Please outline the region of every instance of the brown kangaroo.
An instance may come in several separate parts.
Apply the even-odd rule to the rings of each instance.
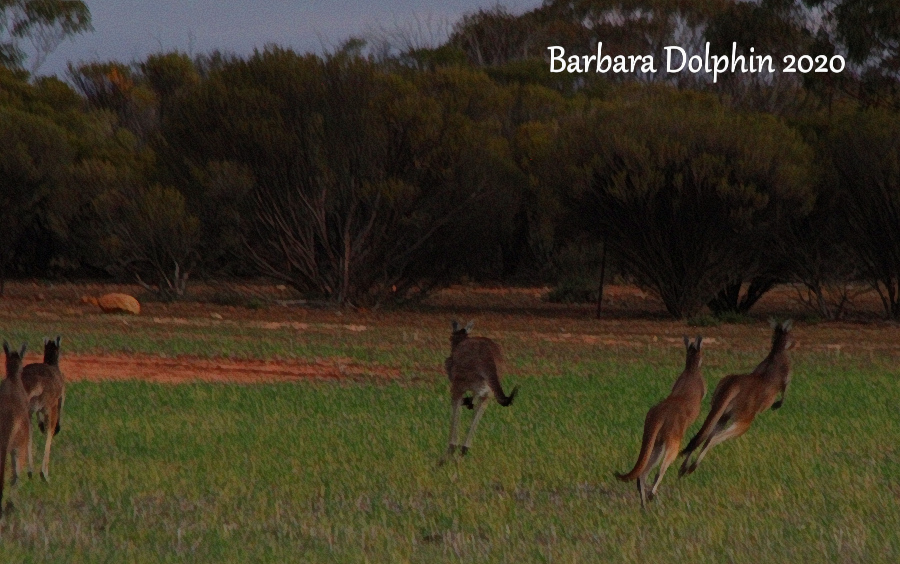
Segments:
[[[684,370],[676,381],[669,396],[649,410],[645,420],[642,442],[638,459],[633,469],[626,474],[613,473],[619,480],[626,481],[637,479],[637,487],[640,494],[641,506],[645,508],[645,501],[654,499],[658,487],[669,465],[677,458],[683,436],[687,429],[699,416],[702,400],[706,393],[706,385],[701,371],[702,357],[701,345],[702,337],[698,336],[693,343],[684,335],[684,341],[686,348],[686,361]],[[651,490],[647,492],[647,478],[653,467],[662,461]]]
[[[12,456],[13,478],[10,485],[15,484],[21,471],[25,455],[28,454],[28,476],[32,475],[31,438],[30,419],[28,409],[28,399],[21,379],[23,358],[27,347],[24,343],[20,351],[10,351],[8,343],[4,341],[3,346],[6,357],[6,377],[0,384],[0,453],[4,457],[0,464],[0,512],[2,512],[2,498],[7,456]]]
[[[29,399],[30,414],[38,413],[38,425],[41,432],[47,435],[41,469],[41,477],[47,482],[49,478],[49,462],[52,439],[60,430],[61,415],[65,398],[65,380],[59,368],[59,358],[61,337],[57,336],[55,340],[45,339],[44,344],[44,363],[33,363],[24,367],[22,373],[22,381]]]
[[[453,320],[451,340],[451,356],[446,359],[445,367],[450,383],[452,410],[450,436],[448,450],[442,462],[452,456],[457,446],[457,435],[460,406],[465,405],[475,411],[465,442],[460,449],[461,455],[466,455],[470,447],[477,425],[487,406],[488,395],[492,393],[499,404],[503,406],[511,405],[518,391],[516,386],[508,397],[502,389],[497,370],[502,361],[502,353],[499,345],[488,338],[467,336],[473,325],[471,321],[463,328]],[[470,391],[474,393],[472,397],[463,397]]]
[[[729,375],[721,379],[714,392],[710,411],[701,428],[681,454],[687,455],[679,471],[680,476],[692,473],[710,448],[745,433],[757,415],[770,408],[774,410],[781,407],[790,381],[791,367],[787,352],[794,344],[790,334],[792,323],[790,319],[778,325],[774,320],[770,322],[774,331],[771,349],[767,357],[749,374]],[[694,462],[690,464],[691,454],[702,444],[702,449]]]

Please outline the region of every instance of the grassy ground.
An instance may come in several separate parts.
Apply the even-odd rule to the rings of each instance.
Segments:
[[[513,407],[489,406],[468,458],[437,468],[449,427],[449,398],[441,364],[448,348],[447,311],[370,314],[353,318],[336,313],[306,314],[304,328],[266,324],[262,320],[204,325],[198,312],[171,312],[191,323],[108,317],[48,318],[0,313],[10,329],[4,337],[36,347],[42,334],[64,334],[64,355],[82,352],[302,359],[339,357],[399,369],[400,379],[252,385],[73,382],[69,385],[62,432],[54,443],[50,483],[26,479],[3,493],[15,506],[0,522],[0,552],[6,562],[144,562],[361,561],[384,562],[482,561],[741,562],[900,562],[900,383],[896,376],[896,355],[854,335],[877,334],[888,345],[897,335],[897,327],[798,325],[793,382],[783,409],[762,414],[747,434],[712,450],[696,473],[680,481],[673,467],[648,511],[641,511],[635,486],[614,480],[612,470],[626,471],[635,463],[645,411],[666,394],[682,366],[681,330],[707,335],[704,372],[711,389],[723,374],[753,367],[764,355],[769,334],[766,324],[696,329],[673,323],[594,322],[550,315],[482,315],[475,329],[502,342],[508,358],[504,384],[522,386]],[[36,455],[44,442],[36,433]]]
[[[434,465],[445,446],[448,415],[446,384],[437,377],[378,385],[312,382],[290,385],[233,386],[209,384],[170,386],[141,383],[71,383],[63,429],[54,449],[49,486],[35,480],[6,490],[16,507],[0,525],[0,548],[8,561],[199,561],[437,561],[671,561],[739,562],[800,561],[896,562],[900,557],[900,459],[897,454],[899,385],[890,368],[878,362],[799,356],[793,388],[782,411],[763,414],[746,436],[713,450],[697,473],[681,481],[671,472],[649,511],[641,511],[634,486],[613,480],[611,470],[628,470],[636,456],[645,408],[667,393],[681,360],[676,350],[659,352],[642,362],[602,352],[559,364],[549,377],[541,358],[517,358],[514,377],[523,390],[512,408],[489,407],[468,459],[439,468]],[[738,354],[726,356],[723,369],[745,364]]]

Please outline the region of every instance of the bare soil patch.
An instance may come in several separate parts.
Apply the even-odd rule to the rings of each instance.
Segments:
[[[69,354],[60,363],[67,381],[109,381],[142,380],[158,383],[177,384],[196,382],[209,382],[251,384],[298,381],[311,379],[372,381],[397,379],[400,375],[399,370],[380,366],[363,366],[348,359],[334,358],[307,363],[277,362],[249,360],[204,359],[188,357],[168,358],[145,355],[73,355]],[[36,355],[27,355],[26,362],[41,362],[41,357]]]
[[[117,291],[142,297],[142,290],[135,286],[31,282],[8,283],[5,297],[0,300],[0,322],[10,328],[23,321],[47,323],[53,332],[58,324],[66,327],[73,334],[84,324],[99,332],[153,335],[154,339],[187,331],[215,333],[222,328],[290,332],[299,341],[314,333],[337,341],[348,340],[383,350],[418,342],[424,347],[445,347],[451,319],[474,320],[476,334],[497,339],[510,354],[544,343],[576,353],[597,349],[633,350],[635,355],[657,347],[682,348],[681,335],[703,335],[705,345],[714,350],[765,352],[771,334],[766,317],[794,317],[798,350],[839,356],[848,355],[879,356],[900,359],[900,323],[882,321],[876,293],[858,296],[851,321],[828,322],[811,319],[793,287],[782,286],[767,294],[741,323],[722,323],[698,328],[667,316],[658,298],[632,286],[612,285],[606,287],[602,319],[594,319],[595,304],[553,304],[546,301],[547,288],[502,288],[459,285],[437,292],[423,303],[410,307],[363,310],[298,303],[291,292],[266,283],[242,286],[240,291],[262,300],[263,306],[225,305],[208,301],[219,289],[194,285],[189,299],[175,303],[143,301],[141,316],[108,315],[81,301],[81,296]],[[199,357],[128,354],[64,354],[63,369],[69,380],[143,380],[172,383],[197,382],[263,383],[315,379],[382,381],[401,378],[400,368],[342,358],[239,360],[217,355],[212,337],[208,356]],[[441,366],[416,368],[436,376],[442,374]]]

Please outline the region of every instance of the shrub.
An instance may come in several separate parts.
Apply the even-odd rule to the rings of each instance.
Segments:
[[[573,122],[560,141],[567,157],[559,156],[559,163],[568,160],[580,169],[575,177],[572,205],[638,284],[658,294],[669,312],[676,318],[692,317],[726,287],[750,278],[758,272],[774,236],[790,222],[805,215],[813,199],[809,180],[810,150],[798,135],[771,116],[738,114],[698,96],[667,95],[619,104],[593,118]]]

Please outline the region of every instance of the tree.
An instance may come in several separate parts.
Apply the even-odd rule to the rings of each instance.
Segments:
[[[73,152],[62,129],[50,120],[20,110],[0,106],[0,294],[2,294],[7,269],[29,225],[34,221],[38,203],[64,182],[73,158]]]
[[[0,0],[0,65],[16,68],[21,67],[27,57],[20,43],[27,38],[34,50],[30,68],[32,75],[38,70],[48,55],[58,47],[64,39],[91,30],[91,15],[87,6],[83,1],[75,0]]]
[[[861,275],[856,255],[848,239],[848,233],[840,205],[841,199],[831,191],[832,186],[817,186],[816,203],[810,215],[786,227],[782,236],[773,242],[776,255],[785,267],[784,278],[796,285],[799,300],[816,314],[824,319],[841,319],[854,298],[861,292],[852,285]]]
[[[455,26],[448,43],[463,50],[472,64],[478,66],[505,66],[512,62],[531,59],[541,61],[545,67],[546,48],[551,45],[564,45],[567,55],[596,55],[597,41],[603,41],[604,55],[653,55],[656,61],[664,60],[664,46],[676,44],[694,52],[702,46],[703,30],[709,20],[730,4],[731,0],[708,0],[697,2],[686,2],[677,0],[546,0],[539,8],[515,16],[501,6],[465,15]],[[681,83],[694,82],[689,74],[669,75],[658,63],[656,72],[626,74],[622,76],[611,74],[604,76],[610,80],[671,81]],[[587,85],[597,79],[590,73],[577,78]]]
[[[735,280],[746,280],[761,269],[764,250],[786,222],[806,214],[812,201],[808,175],[811,154],[798,135],[770,116],[734,114],[710,100],[694,95],[660,95],[616,105],[568,129],[561,140],[574,167],[575,188],[571,195],[573,207],[640,285],[657,293],[674,318],[692,316]]]
[[[91,62],[75,66],[70,63],[68,70],[69,77],[76,89],[86,100],[91,108],[110,111],[116,115],[120,125],[133,133],[137,139],[143,143],[149,142],[159,125],[159,100],[150,86],[145,84],[144,77],[134,71],[131,66],[116,62]]]
[[[900,319],[900,116],[896,113],[880,110],[868,110],[840,119],[829,142],[830,155],[838,175],[840,206],[847,225],[847,241],[859,265],[863,275],[877,291],[882,301],[886,316],[895,320]]]
[[[82,102],[72,89],[55,78],[42,78],[29,83],[27,72],[0,67],[0,90],[3,94],[0,104],[0,197],[3,205],[0,214],[0,278],[8,275],[44,273],[56,255],[61,233],[66,230],[67,218],[64,207],[57,205],[71,184],[72,167],[92,150],[85,134],[94,124],[93,116],[81,114]]]
[[[482,198],[502,194],[490,182],[513,170],[505,141],[497,135],[498,124],[485,118],[494,110],[484,99],[462,97],[463,85],[477,75],[492,92],[484,75],[448,70],[437,71],[418,84],[356,55],[341,53],[324,59],[272,48],[245,60],[227,61],[185,99],[164,130],[168,145],[189,168],[200,169],[215,161],[237,164],[252,177],[242,220],[244,259],[260,273],[284,281],[306,294],[345,304],[371,304],[420,292],[448,271],[447,257],[454,256],[465,242],[456,232],[457,223],[468,224],[478,216],[487,224],[492,210],[481,209]],[[451,100],[459,101],[466,110],[452,108]],[[446,96],[446,104],[437,101],[439,93]]]
[[[480,66],[500,65],[516,59],[525,59],[542,55],[542,51],[546,46],[540,43],[538,33],[539,28],[537,15],[540,10],[517,16],[499,5],[489,9],[482,9],[466,15],[455,25],[448,43],[462,50],[473,65]]]
[[[852,234],[845,218],[843,196],[839,187],[839,178],[832,161],[830,139],[836,121],[832,111],[820,110],[803,115],[794,125],[815,152],[814,161],[816,165],[811,172],[815,201],[808,215],[790,223],[771,244],[770,255],[780,268],[780,280],[793,283],[798,299],[814,313],[824,319],[839,319],[844,316],[855,297],[862,292],[858,284],[862,277],[862,272],[850,242]]]
[[[94,204],[98,220],[96,236],[102,248],[110,257],[110,263],[132,275],[142,287],[159,295],[165,299],[174,299],[184,296],[188,279],[199,261],[198,248],[199,220],[187,211],[184,198],[175,188],[158,186],[106,192],[95,199]]]
[[[806,81],[809,89],[830,91],[837,91],[858,101],[864,106],[900,108],[900,4],[892,0],[780,0],[781,4],[792,5],[795,10],[806,14],[804,20],[810,33],[815,39],[816,54],[839,54],[845,57],[847,64],[846,70],[838,75],[829,73],[808,75]]]
[[[197,220],[185,211],[180,194],[158,188],[147,188],[154,173],[154,154],[118,123],[117,115],[105,110],[86,108],[83,100],[71,87],[53,77],[28,82],[26,72],[0,69],[0,162],[0,277],[8,272],[46,275],[51,264],[73,266],[80,264],[104,271],[122,269],[174,295],[182,292],[196,252],[194,242]],[[226,173],[236,179],[234,170]]]
[[[161,122],[165,120],[170,108],[178,102],[178,98],[199,85],[199,75],[193,62],[186,54],[175,52],[154,54],[148,56],[146,60],[138,65],[141,72],[141,79],[155,94],[155,98],[158,102],[158,115]]]
[[[809,20],[809,12],[801,5],[790,1],[771,0],[763,2],[732,2],[711,18],[704,32],[705,39],[710,42],[711,53],[730,54],[735,44],[739,56],[744,56],[746,60],[753,55],[770,55],[775,62],[781,62],[785,55],[800,56],[812,53],[816,44],[813,31],[805,25]],[[731,106],[783,115],[790,114],[808,102],[807,92],[803,88],[807,75],[777,71],[755,73],[729,72],[719,75],[716,83],[705,85],[705,88],[719,93]],[[834,75],[828,75],[827,80],[835,80]]]

